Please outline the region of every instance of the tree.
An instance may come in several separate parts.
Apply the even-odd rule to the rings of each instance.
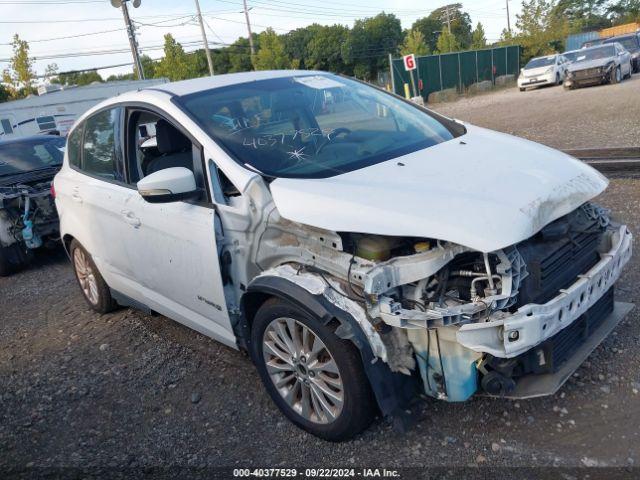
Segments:
[[[177,42],[171,34],[164,35],[164,57],[158,64],[156,68],[156,72],[159,77],[165,77],[172,81],[184,80],[192,77],[192,66],[187,55],[184,50],[181,44]]]
[[[611,22],[607,17],[606,6],[609,0],[558,0],[552,8],[552,14],[558,19],[563,19],[569,22],[571,30],[575,32],[597,30],[611,26]]]
[[[413,54],[419,56],[423,55],[427,55],[430,53],[428,48],[425,42],[424,37],[420,30],[416,29],[410,31],[406,34],[404,42],[400,50],[401,54],[404,55]]]
[[[618,0],[607,6],[606,13],[614,25],[618,25],[633,22],[640,22],[640,0]]]
[[[3,82],[7,84],[9,90],[12,98],[19,98],[28,95],[33,92],[33,82],[35,78],[35,74],[33,71],[33,65],[34,61],[29,55],[29,46],[27,42],[21,39],[15,33],[12,43],[13,54],[9,62],[10,68],[4,70],[2,78]]]
[[[449,33],[448,30],[444,30],[438,38],[437,44],[436,48],[438,53],[448,53],[458,51],[460,50],[460,46],[456,37],[453,33]]]
[[[479,21],[475,29],[472,33],[472,38],[470,47],[472,50],[476,50],[486,48],[487,44],[484,28]]]
[[[223,48],[219,49],[215,49],[211,51],[212,55],[212,60],[215,74],[224,74],[229,72],[231,67],[229,52],[229,48]]]
[[[6,102],[11,99],[10,94],[9,90],[4,86],[5,85],[0,84],[0,103]]]
[[[272,28],[268,28],[259,35],[260,43],[260,47],[256,54],[252,60],[253,65],[256,70],[274,70],[291,68],[291,62],[284,49],[284,42]]]
[[[230,72],[236,72],[251,71],[253,68],[250,50],[250,44],[248,38],[241,37],[228,47],[229,56]],[[259,49],[260,47],[259,36],[253,33],[253,38],[254,46]]]
[[[59,73],[56,77],[51,80],[52,83],[56,83],[64,85],[74,85],[81,86],[88,85],[95,82],[102,82],[104,81],[100,75],[98,74],[96,70],[90,70],[90,71],[62,73]]]
[[[332,26],[318,26],[315,31],[307,46],[307,57],[302,59],[305,62],[300,64],[306,68],[329,71],[339,73],[345,73],[349,70],[342,56],[342,45],[348,40],[349,34],[349,29],[341,25],[334,25]]]
[[[555,2],[551,0],[524,0],[522,6],[522,11],[516,15],[516,25],[518,32],[514,40],[523,47],[523,61],[527,62],[530,58],[549,54],[562,50],[565,38],[570,32],[569,21],[554,14]]]
[[[107,77],[106,81],[108,82],[115,81],[126,81],[135,80],[137,77],[135,73],[126,73],[124,74],[113,74],[108,77]]]
[[[471,43],[471,35],[472,27],[470,15],[463,11],[461,3],[453,3],[436,9],[428,17],[440,21],[441,28],[438,30],[449,30],[449,24],[451,33],[456,37],[459,47],[465,49],[469,47]]]
[[[144,74],[145,78],[156,78],[156,62],[147,55],[144,54],[140,56],[140,60]],[[134,65],[133,75],[137,78],[137,70]]]
[[[56,63],[52,63],[47,65],[45,69],[44,78],[45,82],[49,83],[53,83],[54,78],[57,77],[58,73],[58,67]]]
[[[418,30],[422,35],[429,51],[435,51],[438,37],[440,32],[442,31],[442,23],[439,19],[428,17],[424,17],[415,21],[410,29],[413,31]]]
[[[388,54],[396,54],[403,39],[403,34],[400,20],[394,14],[387,14],[383,12],[371,18],[356,20],[342,49],[342,57],[356,76],[369,80],[375,80],[379,71],[388,69]]]
[[[284,43],[285,51],[288,57],[299,62],[299,68],[318,68],[316,67],[311,67],[307,65],[309,54],[310,56],[309,48],[311,41],[319,35],[326,27],[317,24],[313,24],[306,27],[296,29],[289,32],[281,37]]]

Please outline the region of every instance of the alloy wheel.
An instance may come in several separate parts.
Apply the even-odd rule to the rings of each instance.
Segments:
[[[344,402],[344,385],[337,364],[326,346],[314,331],[306,325],[290,318],[278,318],[270,322],[263,333],[263,356],[268,374],[278,392],[291,408],[305,419],[314,423],[323,424],[331,423],[340,415]]]
[[[99,300],[98,288],[95,274],[87,256],[83,250],[79,248],[76,248],[73,253],[73,258],[76,275],[83,293],[92,305],[97,305]]]

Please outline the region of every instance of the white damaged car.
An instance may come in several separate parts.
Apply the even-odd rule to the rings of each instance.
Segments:
[[[236,349],[248,351],[271,398],[291,422],[329,441],[348,438],[365,428],[377,414],[399,416],[420,393],[451,402],[465,401],[477,393],[521,399],[554,393],[632,307],[614,302],[613,286],[631,255],[631,233],[591,201],[607,187],[607,180],[590,167],[562,153],[528,141],[455,121],[365,84],[322,72],[281,71],[241,73],[184,81],[131,92],[103,102],[83,115],[70,133],[63,167],[54,182],[62,237],[87,303],[100,313],[122,305],[161,313]]]

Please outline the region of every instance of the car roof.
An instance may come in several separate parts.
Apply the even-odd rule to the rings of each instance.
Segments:
[[[243,72],[210,76],[159,85],[141,90],[157,90],[178,96],[182,96],[207,90],[256,81],[277,78],[283,78],[300,75],[326,74],[327,72],[304,70],[270,70],[262,71]]]
[[[578,51],[583,52],[589,50],[593,50],[597,49],[610,47],[612,45],[619,42],[612,42],[614,43],[601,44],[595,45],[588,47],[583,48]]]
[[[603,40],[603,43],[610,43],[618,41],[622,39],[630,38],[634,38],[634,37],[638,38],[640,35],[639,33],[627,33],[629,34],[625,34],[607,38]]]
[[[51,140],[60,139],[65,140],[65,138],[57,135],[49,135],[43,134],[45,135],[36,135],[21,137],[7,139],[3,139],[0,136],[0,145],[12,144],[21,143],[37,143],[43,140]]]

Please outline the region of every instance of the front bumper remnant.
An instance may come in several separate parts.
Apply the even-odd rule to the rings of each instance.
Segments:
[[[496,357],[513,358],[534,347],[570,325],[596,303],[611,287],[619,277],[622,269],[631,257],[632,247],[632,236],[626,226],[622,226],[612,234],[611,247],[608,252],[601,254],[601,260],[587,272],[579,276],[577,281],[566,289],[560,290],[560,294],[545,304],[528,304],[521,307],[516,312],[501,319],[487,322],[466,324],[461,326],[457,334],[458,342],[474,351],[488,353]]]
[[[553,394],[558,391],[573,373],[586,359],[591,353],[613,330],[629,312],[633,309],[634,305],[630,303],[620,302],[615,302],[613,311],[602,321],[597,329],[592,332],[584,342],[556,371],[544,374],[530,374],[518,379],[513,390],[500,394],[500,398],[521,399],[534,398]],[[480,395],[494,396],[486,393]]]

